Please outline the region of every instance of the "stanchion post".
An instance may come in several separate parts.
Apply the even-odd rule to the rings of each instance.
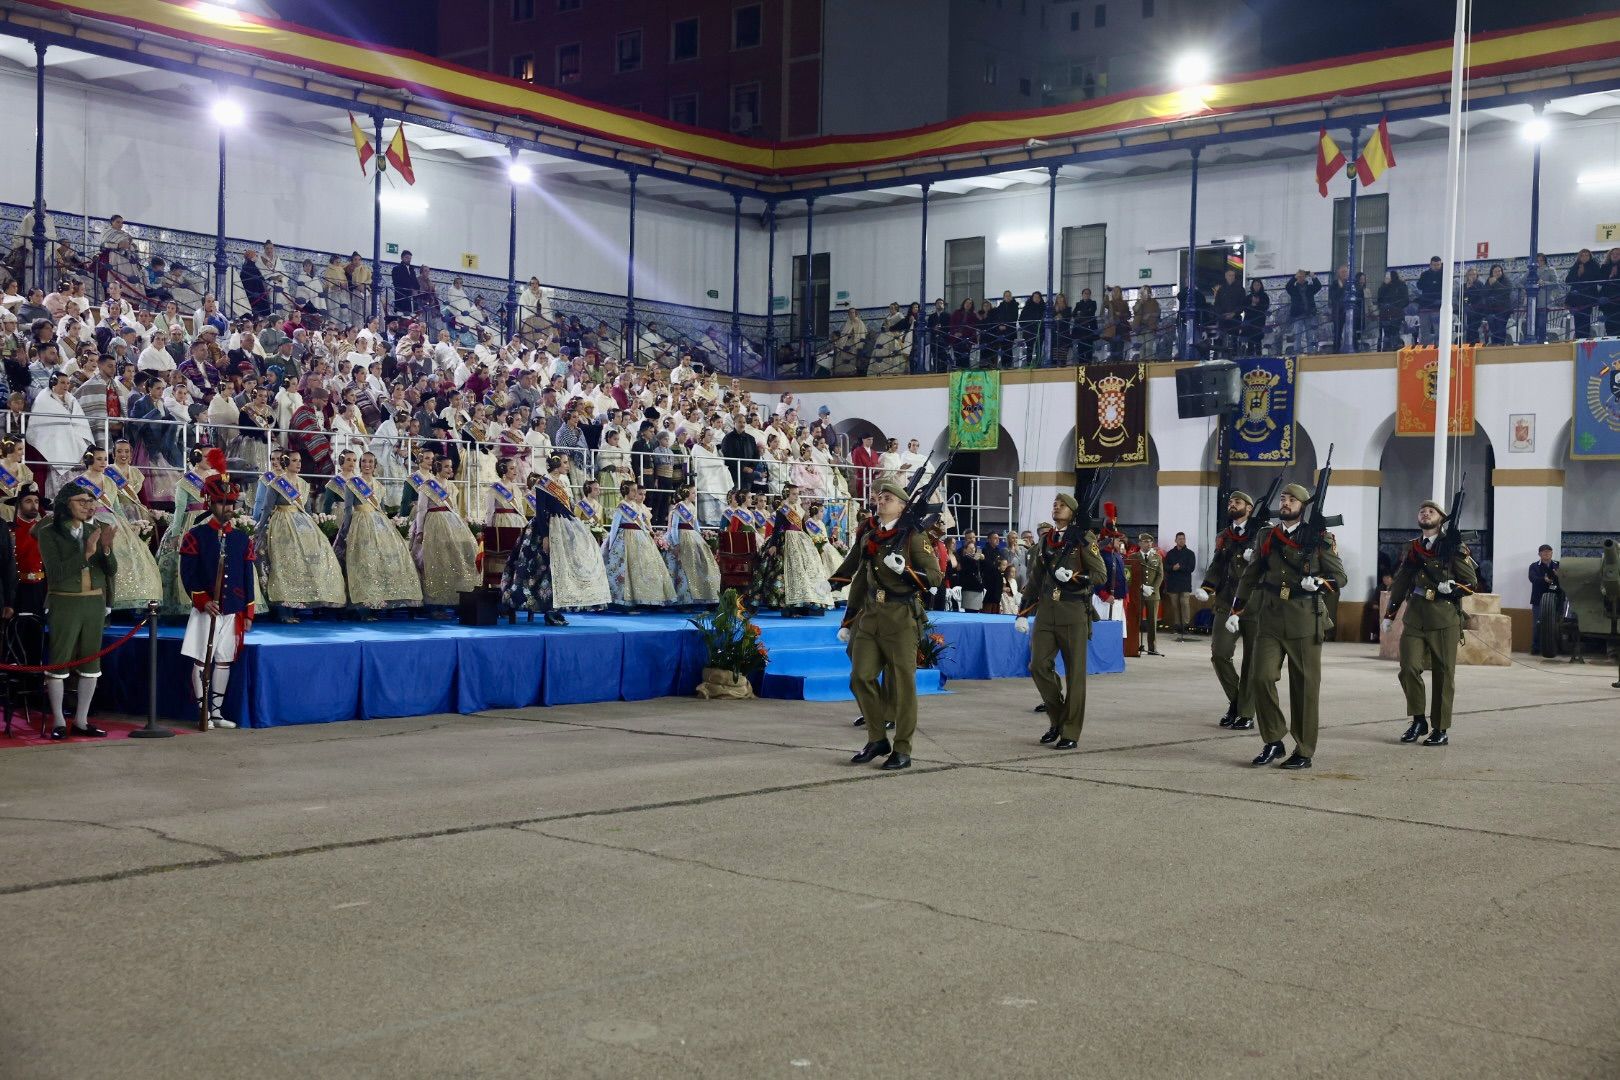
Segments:
[[[150,600],[147,605],[148,674],[147,719],[145,727],[130,732],[130,738],[161,738],[174,736],[173,730],[157,727],[158,639],[158,622],[159,602]]]

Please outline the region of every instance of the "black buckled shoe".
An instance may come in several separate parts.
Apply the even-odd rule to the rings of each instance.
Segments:
[[[1040,737],[1039,742],[1042,744],[1047,744],[1054,741],[1058,738],[1059,730],[1055,727],[1050,728]]]
[[[1430,746],[1444,746],[1449,744],[1448,734],[1446,730],[1434,729],[1421,745]]]
[[[1051,749],[1056,750],[1071,750],[1077,748],[1077,740],[1073,739],[1060,739],[1052,745]]]
[[[1253,759],[1252,765],[1257,767],[1268,765],[1275,760],[1284,756],[1285,752],[1285,745],[1279,741],[1264,744],[1261,753]]]
[[[909,768],[911,764],[911,759],[908,754],[892,753],[879,768],[885,771],[894,771]]]
[[[87,723],[85,727],[74,726],[70,729],[70,733],[74,736],[79,737],[94,738],[107,737],[107,731],[92,724]]]
[[[1230,728],[1236,722],[1237,718],[1234,712],[1228,711],[1219,722],[1219,726],[1223,728]]]
[[[1255,722],[1253,718],[1247,717],[1238,717],[1231,725],[1231,730],[1252,730],[1255,726]]]
[[[864,714],[860,716],[857,716],[853,722],[852,726],[857,727],[863,727],[865,724]]]
[[[889,754],[892,748],[888,740],[884,739],[874,742],[870,742],[864,746],[862,750],[852,757],[852,763],[864,764],[880,756]]]
[[[1301,755],[1296,750],[1290,757],[1279,766],[1279,768],[1293,770],[1297,770],[1308,769],[1312,767],[1312,758]]]

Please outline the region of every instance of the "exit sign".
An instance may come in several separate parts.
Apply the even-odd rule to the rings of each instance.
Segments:
[[[1152,279],[1152,272],[1151,268],[1139,268],[1138,275],[1139,279],[1144,280]]]
[[[392,255],[397,255],[400,251],[400,247],[398,243],[390,242],[385,244],[385,253]]]

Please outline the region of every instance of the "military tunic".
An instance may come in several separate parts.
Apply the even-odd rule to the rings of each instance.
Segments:
[[[1165,572],[1163,556],[1152,546],[1140,549],[1139,559],[1142,570],[1141,585],[1153,589],[1152,595],[1143,597],[1143,628],[1146,634],[1147,648],[1151,653],[1156,651],[1156,636]]]
[[[856,539],[832,580],[851,584],[844,625],[850,629],[851,689],[866,720],[870,742],[882,741],[888,721],[894,721],[893,752],[909,757],[917,720],[915,681],[918,641],[924,612],[923,598],[929,588],[938,587],[942,578],[932,543],[923,532],[873,526]],[[901,554],[907,567],[897,575],[884,561],[890,553]]]
[[[1238,587],[1235,607],[1244,623],[1254,619],[1258,625],[1253,668],[1254,694],[1261,734],[1266,743],[1281,742],[1285,733],[1292,733],[1299,756],[1313,758],[1318,735],[1321,646],[1334,626],[1324,604],[1327,592],[1341,590],[1347,577],[1331,534],[1325,534],[1315,551],[1305,551],[1293,538],[1297,531],[1280,524],[1263,534],[1255,555]],[[1289,666],[1290,711],[1286,723],[1281,710],[1277,688],[1284,658]],[[1314,593],[1299,586],[1305,576],[1316,576],[1322,583]]]
[[[1239,524],[1230,525],[1216,538],[1215,553],[1200,587],[1210,594],[1214,619],[1212,626],[1212,665],[1228,702],[1228,715],[1232,718],[1252,718],[1255,714],[1252,672],[1258,623],[1250,618],[1242,620],[1237,633],[1226,630],[1225,623],[1232,610],[1238,587],[1251,561],[1247,556],[1256,546],[1261,528],[1250,518]],[[1244,645],[1240,668],[1233,663],[1239,641]]]
[[[1439,557],[1435,551],[1440,539],[1418,537],[1407,547],[1394,577],[1385,618],[1393,618],[1403,602],[1406,606],[1400,650],[1399,682],[1406,696],[1407,712],[1414,716],[1424,715],[1426,702],[1422,672],[1426,669],[1432,673],[1432,706],[1427,713],[1436,732],[1449,730],[1455,685],[1456,656],[1464,623],[1460,605],[1464,595],[1478,586],[1477,570],[1465,546],[1447,560]],[[1450,580],[1456,583],[1450,595],[1439,593],[1439,584]]]
[[[1049,724],[1058,730],[1061,740],[1078,740],[1083,725],[1086,693],[1087,651],[1093,617],[1092,590],[1106,582],[1108,575],[1095,535],[1088,532],[1071,546],[1067,542],[1068,530],[1051,529],[1040,546],[1019,615],[1035,614],[1031,637],[1030,673],[1046,707]],[[1073,575],[1067,583],[1058,581],[1054,573],[1061,567],[1068,568]],[[1056,674],[1056,658],[1061,653],[1068,685]]]

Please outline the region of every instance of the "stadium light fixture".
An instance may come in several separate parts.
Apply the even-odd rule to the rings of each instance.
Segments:
[[[1207,54],[1196,51],[1191,51],[1178,56],[1172,66],[1172,77],[1175,85],[1181,88],[1201,87],[1208,83],[1213,72],[1213,66]]]
[[[211,113],[216,124],[223,128],[231,128],[239,126],[245,121],[246,114],[241,104],[232,98],[228,97],[221,97],[212,102]]]
[[[1550,132],[1550,126],[1547,120],[1541,116],[1536,116],[1523,124],[1521,128],[1521,133],[1526,140],[1535,143],[1544,140]]]
[[[507,174],[511,183],[518,185],[529,183],[533,177],[533,172],[531,166],[514,160],[508,167]]]

